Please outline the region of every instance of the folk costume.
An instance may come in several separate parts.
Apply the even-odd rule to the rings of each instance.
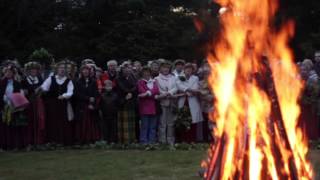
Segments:
[[[75,112],[77,112],[75,116],[75,137],[77,142],[82,144],[87,143],[92,143],[100,139],[101,135],[100,130],[98,124],[97,118],[96,101],[99,95],[97,85],[95,79],[88,77],[82,77],[75,82],[75,89],[74,93],[75,103]],[[94,99],[93,101],[90,101],[90,97]]]
[[[37,145],[45,143],[45,112],[44,103],[42,99],[39,95],[37,91],[37,89],[41,86],[43,82],[42,78],[40,74],[36,75],[31,75],[28,73],[28,75],[24,78],[22,82],[22,86],[26,96],[30,103],[30,105],[26,108],[26,112],[28,120],[28,136],[29,142],[33,145]],[[31,69],[35,69],[39,72],[41,67],[39,63],[34,62],[30,62],[25,65],[25,69],[27,72],[31,70]]]
[[[74,86],[72,82],[66,75],[62,76],[56,75],[47,78],[41,86],[41,88],[46,94],[45,104],[46,110],[47,139],[49,142],[61,144],[68,145],[72,144],[73,140],[74,130],[74,125],[72,121],[74,115],[72,111],[71,102],[70,104],[69,99],[73,96]],[[63,99],[58,99],[59,96],[63,97]],[[58,66],[64,63],[60,62]]]
[[[24,147],[29,144],[27,136],[28,132],[28,127],[27,129],[28,122],[24,112],[20,110],[14,109],[11,98],[14,93],[18,93],[22,95],[24,94],[22,88],[21,83],[14,78],[10,78],[4,77],[0,82],[0,98],[1,96],[0,105],[1,112],[0,133],[0,149],[19,149]],[[16,68],[9,65],[9,67],[5,67],[4,71],[9,70],[13,72],[15,77],[16,72]]]

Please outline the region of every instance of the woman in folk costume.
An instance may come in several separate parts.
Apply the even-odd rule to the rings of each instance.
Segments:
[[[80,70],[80,77],[75,83],[74,95],[75,101],[75,109],[76,115],[75,120],[76,118],[75,131],[75,137],[77,142],[83,144],[95,142],[95,141],[100,139],[100,130],[98,126],[96,106],[96,102],[99,95],[97,85],[95,79],[90,77],[90,66],[86,65],[83,65]]]
[[[28,138],[30,143],[35,145],[42,144],[45,142],[45,123],[44,104],[42,100],[42,99],[37,92],[39,87],[42,85],[43,81],[40,72],[41,66],[39,63],[35,62],[30,62],[26,64],[25,65],[25,71],[26,75],[22,82],[22,86],[24,90],[25,94],[28,99],[30,103],[26,110],[28,121]]]
[[[121,67],[120,75],[119,76],[117,80],[117,88],[119,97],[120,105],[118,111],[118,141],[121,143],[132,143],[136,141],[136,112],[135,108],[137,104],[136,95],[137,97],[137,92],[136,81],[134,77],[130,68],[130,63],[126,62],[124,62]]]
[[[42,91],[46,92],[45,106],[46,108],[46,117],[47,137],[47,141],[60,144],[70,145],[73,141],[73,116],[74,116],[71,104],[70,105],[69,99],[73,96],[74,86],[72,81],[67,77],[66,70],[66,62],[62,61],[56,65],[56,71],[55,75],[47,78],[41,86]]]
[[[9,149],[22,148],[28,144],[27,133],[27,118],[22,117],[24,112],[15,110],[12,101],[12,95],[16,93],[24,94],[22,88],[21,83],[16,80],[17,70],[13,65],[9,65],[3,68],[3,72],[4,76],[0,82],[0,96],[1,98],[0,103],[0,107],[2,116],[2,120],[0,123],[0,149]]]
[[[140,143],[147,144],[151,144],[156,142],[156,138],[157,116],[156,101],[155,97],[159,95],[159,89],[157,84],[155,80],[151,78],[151,69],[148,67],[144,67],[142,70],[142,79],[138,81],[138,90],[139,96],[138,94],[139,102],[139,109],[141,121],[140,136]]]
[[[173,145],[175,142],[175,136],[174,125],[176,117],[176,110],[177,106],[176,101],[174,97],[177,91],[176,80],[175,76],[170,73],[171,67],[171,63],[167,61],[164,62],[160,64],[160,75],[155,78],[158,84],[159,89],[160,93],[156,98],[160,101],[161,111],[158,133],[159,133],[159,141],[160,143]]]
[[[180,140],[188,142],[202,141],[203,139],[203,129],[202,123],[203,119],[202,112],[200,105],[200,102],[198,97],[199,91],[199,80],[197,76],[192,75],[193,73],[194,68],[192,64],[188,63],[184,66],[184,71],[185,77],[181,77],[177,79],[177,86],[179,91],[178,96],[179,96],[178,103],[178,107],[180,112],[183,108],[188,110],[190,112],[191,118],[191,125],[189,130],[187,127],[186,132],[182,132],[182,136]]]

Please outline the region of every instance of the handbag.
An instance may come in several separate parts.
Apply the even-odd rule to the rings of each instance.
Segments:
[[[19,93],[14,93],[8,96],[8,97],[10,101],[12,107],[14,111],[17,111],[25,109],[30,103],[28,100],[23,94]]]

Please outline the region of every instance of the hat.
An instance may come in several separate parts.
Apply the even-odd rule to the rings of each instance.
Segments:
[[[160,58],[156,61],[160,64],[166,61],[166,59],[162,58]]]
[[[193,64],[191,63],[186,63],[184,67],[184,69],[192,68],[194,71],[195,68]]]
[[[172,64],[170,61],[164,60],[166,61],[161,62],[160,67],[167,66],[171,68]]]
[[[80,68],[81,72],[84,68],[85,69],[91,70],[91,69],[90,65],[86,64],[83,64]]]
[[[121,65],[120,67],[123,68],[128,66],[132,64],[131,63],[130,61],[124,61]]]
[[[185,60],[181,59],[178,59],[174,61],[174,66],[176,66],[178,64],[182,64],[182,65],[186,64]]]
[[[94,60],[90,59],[84,59],[81,63],[81,65],[88,64],[95,64]]]
[[[113,65],[117,66],[118,64],[116,60],[110,60],[107,62],[107,66]]]
[[[35,69],[40,70],[41,68],[41,67],[40,63],[33,61],[31,62],[29,62],[24,65],[25,70],[26,70],[29,71],[27,70]]]

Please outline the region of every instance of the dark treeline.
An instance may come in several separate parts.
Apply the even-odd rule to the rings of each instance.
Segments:
[[[95,59],[99,64],[108,59],[133,59],[148,60],[160,57],[170,59],[182,58],[190,60],[203,58],[204,54],[200,47],[209,35],[199,35],[194,27],[193,20],[196,14],[201,19],[215,25],[216,21],[209,17],[214,17],[218,9],[216,5],[207,0],[185,0],[181,1],[165,0],[49,0],[0,0],[0,59],[15,58],[25,62],[33,51],[42,47],[47,49],[56,59],[67,57],[74,60],[78,60],[90,57]],[[319,37],[320,17],[320,0],[309,0],[305,2],[297,0],[281,0],[281,6],[280,19],[291,17],[295,19],[297,23],[296,35],[292,43],[298,58],[310,56],[320,43]]]

